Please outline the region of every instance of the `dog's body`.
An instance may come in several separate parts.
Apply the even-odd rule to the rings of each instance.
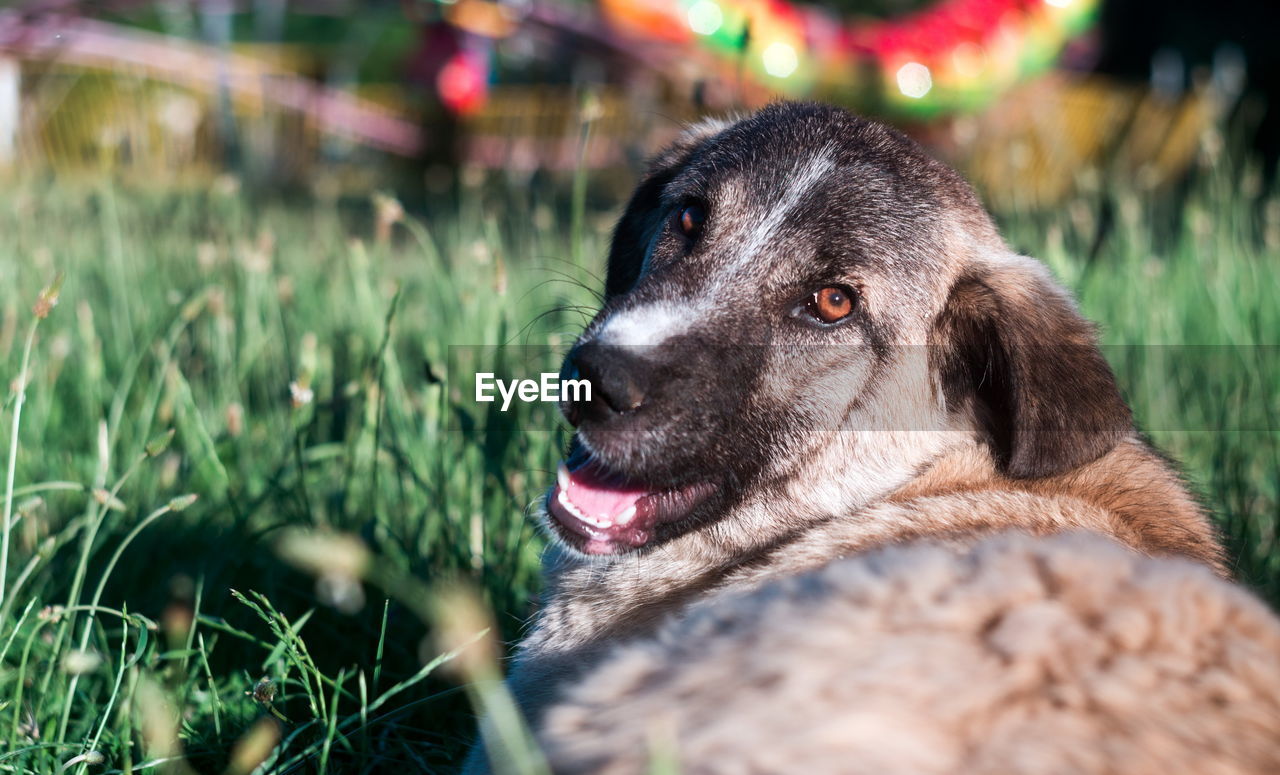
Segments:
[[[618,225],[610,257],[604,306],[568,358],[566,370],[593,381],[594,400],[564,408],[579,432],[547,501],[546,523],[558,545],[548,553],[545,602],[517,657],[510,684],[535,725],[544,704],[615,644],[646,634],[713,592],[754,587],[875,547],[924,537],[959,544],[1011,528],[1036,535],[1083,529],[1103,534],[1143,553],[1184,555],[1222,571],[1221,551],[1209,521],[1170,466],[1139,438],[1091,328],[1041,265],[1009,251],[967,183],[897,132],[833,108],[783,103],[734,124],[710,123],[693,128],[654,161]]]
[[[617,648],[547,710],[539,740],[558,775],[640,775],[660,770],[708,775],[751,773],[840,773],[844,775],[1080,775],[1167,775],[1171,773],[1270,775],[1280,771],[1280,622],[1263,603],[1196,564],[1182,559],[1141,557],[1101,537],[1080,533],[1041,538],[1001,534],[960,550],[923,541],[871,551],[747,592],[725,592],[702,600],[649,636]]]

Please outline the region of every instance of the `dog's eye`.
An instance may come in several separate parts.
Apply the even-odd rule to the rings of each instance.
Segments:
[[[847,317],[853,312],[854,304],[854,294],[850,289],[837,286],[828,286],[816,291],[806,304],[806,309],[811,316],[820,321],[828,324],[835,323]]]
[[[697,204],[687,204],[677,213],[676,224],[682,234],[688,239],[696,239],[701,231],[706,217],[704,208]]]

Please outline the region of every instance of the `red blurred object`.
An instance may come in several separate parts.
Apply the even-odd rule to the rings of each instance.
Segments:
[[[436,86],[441,101],[447,109],[458,115],[467,115],[476,112],[484,103],[488,92],[487,69],[483,60],[475,54],[464,50],[456,53],[448,59],[437,75]]]
[[[1017,25],[1029,16],[1040,10],[1044,0],[947,0],[897,19],[849,28],[845,44],[856,51],[884,58],[895,59],[905,56],[938,57],[946,53],[958,42],[986,43],[1005,24]]]

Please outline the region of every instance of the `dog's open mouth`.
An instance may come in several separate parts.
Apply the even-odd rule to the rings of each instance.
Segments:
[[[614,554],[641,547],[653,540],[656,527],[685,518],[715,491],[713,483],[701,482],[670,488],[649,487],[607,469],[589,457],[576,455],[558,466],[556,485],[548,496],[547,509],[552,518],[568,531],[571,545],[587,554]]]

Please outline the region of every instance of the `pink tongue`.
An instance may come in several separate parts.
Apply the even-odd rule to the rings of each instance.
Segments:
[[[585,466],[569,473],[569,485],[565,490],[566,497],[577,509],[592,518],[614,522],[649,492],[643,489],[635,489],[633,485],[603,479],[594,471],[592,466]]]

